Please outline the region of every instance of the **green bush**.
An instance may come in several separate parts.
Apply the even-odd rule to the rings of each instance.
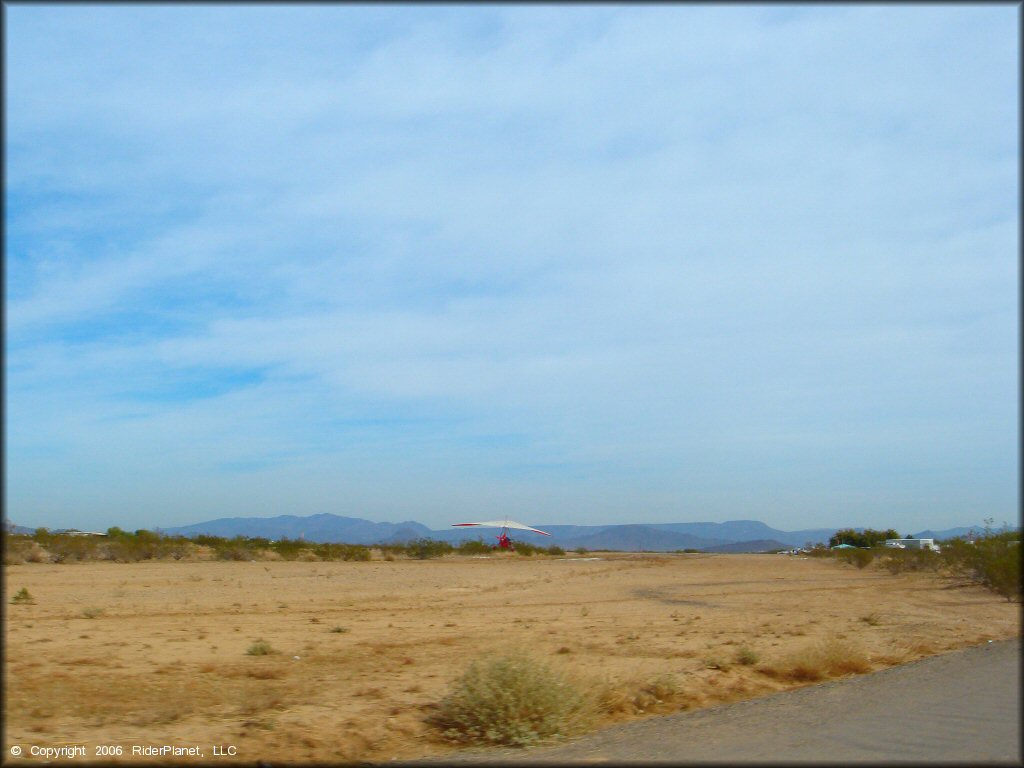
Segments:
[[[1010,531],[992,532],[987,529],[985,533],[972,543],[958,539],[945,542],[942,546],[942,559],[953,573],[981,584],[1009,600],[1020,600],[1022,589],[1022,575],[1020,557],[1019,532]]]
[[[737,651],[736,658],[736,662],[741,665],[750,666],[758,663],[760,658],[758,654],[748,647],[742,647]]]
[[[466,540],[460,543],[457,549],[458,553],[464,555],[485,554],[492,551],[492,546],[478,539],[474,540]]]
[[[64,534],[50,534],[46,543],[46,548],[51,554],[52,561],[56,563],[75,561],[83,561],[96,558],[99,550],[99,541],[95,537],[75,536]]]
[[[455,742],[497,745],[525,746],[551,737],[575,733],[589,722],[593,708],[589,696],[541,662],[531,659],[520,652],[502,656],[474,661],[463,675],[454,683],[452,691],[441,702],[436,712],[428,718],[428,723],[440,730],[444,738]]]
[[[531,556],[545,551],[543,548],[526,542],[515,541],[513,543],[514,551],[518,554],[526,556]]]
[[[371,560],[371,553],[369,547],[358,545],[345,545],[342,555],[342,559],[346,561],[358,561],[365,562]]]
[[[312,544],[312,552],[321,559],[327,561],[335,561],[339,560],[350,561],[367,561],[371,559],[370,550],[367,546],[333,543]],[[298,555],[299,550],[295,550],[293,557]]]
[[[246,652],[247,655],[258,656],[274,654],[276,652],[268,642],[261,639],[259,639],[250,646]]]
[[[34,604],[34,599],[27,589],[28,588],[22,587],[19,591],[12,596],[11,601],[12,604]]]
[[[942,558],[938,553],[927,549],[910,549],[884,548],[879,551],[878,555],[880,564],[887,569],[890,573],[895,575],[903,572],[934,571],[938,570],[942,563]]]
[[[434,540],[427,538],[422,538],[408,542],[406,549],[408,556],[417,559],[427,559],[436,558],[451,553],[453,549],[452,545],[447,542]]]
[[[230,546],[226,547],[218,548],[216,552],[218,558],[222,560],[235,561],[245,561],[253,559],[253,553],[245,548],[240,546]]]
[[[858,569],[862,569],[872,562],[875,556],[871,550],[857,548],[855,549],[841,550],[841,555],[845,561],[855,565]]]

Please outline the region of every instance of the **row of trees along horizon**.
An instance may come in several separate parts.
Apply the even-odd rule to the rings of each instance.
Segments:
[[[130,532],[114,527],[109,528],[104,536],[79,535],[40,528],[30,534],[4,533],[4,565],[31,563],[62,563],[103,560],[124,563],[148,560],[194,560],[210,559],[242,561],[268,560],[357,561],[411,559],[425,560],[452,554],[473,555],[493,553],[494,547],[480,539],[466,540],[457,545],[424,537],[404,543],[367,545],[313,542],[301,539],[236,536],[231,538],[209,535],[168,535],[143,529]],[[941,553],[925,550],[893,549],[883,546],[886,539],[901,538],[895,530],[843,529],[831,536],[828,548],[820,542],[806,553],[813,557],[834,557],[861,569],[873,564],[895,574],[907,571],[929,571],[978,583],[1011,600],[1019,600],[1022,589],[1019,532],[1006,527],[998,531],[991,529],[992,520],[985,520],[985,529],[970,540],[958,537],[943,540]],[[564,556],[566,551],[558,546],[541,547],[516,541],[514,556]],[[851,544],[853,549],[831,550],[841,543]],[[574,551],[580,555],[589,551],[581,546]],[[678,550],[696,553],[700,550]]]

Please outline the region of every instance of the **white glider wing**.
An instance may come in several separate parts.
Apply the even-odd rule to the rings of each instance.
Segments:
[[[490,527],[516,529],[532,531],[543,535],[550,536],[551,534],[515,521],[506,520],[504,521],[494,521],[474,522],[453,524],[453,527],[469,527],[473,526],[482,527]]]

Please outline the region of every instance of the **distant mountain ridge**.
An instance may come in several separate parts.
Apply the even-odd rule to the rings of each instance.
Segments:
[[[585,548],[591,550],[604,549],[620,551],[672,551],[691,549],[712,552],[754,552],[802,546],[808,543],[825,542],[838,528],[825,528],[782,531],[755,520],[736,520],[723,522],[661,523],[588,526],[535,524],[539,528],[553,534],[549,537],[525,531],[516,531],[514,539],[541,546],[557,545],[567,549]],[[472,528],[431,529],[415,521],[396,523],[377,523],[363,519],[323,513],[305,517],[287,515],[270,518],[224,518],[186,526],[164,529],[165,533],[192,536],[202,533],[227,537],[242,535],[270,538],[302,538],[315,542],[342,542],[356,544],[400,543],[418,538],[431,538],[456,544],[467,540],[480,539],[490,542],[497,534],[496,530]]]
[[[302,539],[317,543],[340,542],[355,544],[398,543],[417,538],[430,537],[435,533],[425,526],[414,521],[395,523],[377,523],[359,518],[344,517],[328,513],[322,513],[304,517],[285,515],[269,518],[222,518],[185,526],[161,529],[163,533],[190,537],[203,534],[230,538],[239,535],[272,539]]]
[[[514,539],[539,546],[557,545],[569,550],[574,549],[659,552],[692,549],[709,552],[759,552],[803,546],[808,543],[826,542],[838,528],[822,528],[783,532],[754,519],[719,522],[657,523],[585,526],[536,524],[538,528],[552,533],[550,537],[526,531],[515,531]],[[455,545],[463,541],[477,539],[492,542],[498,530],[475,528],[456,528],[433,530],[415,521],[392,523],[321,513],[308,516],[283,515],[269,518],[247,517],[222,518],[159,530],[165,534],[192,537],[203,534],[230,538],[238,535],[274,539],[303,539],[315,543],[332,542],[369,545],[407,542],[414,539],[427,538],[446,541]],[[939,531],[925,530],[913,537],[942,539],[965,535],[970,531],[981,532],[983,526],[953,528]],[[32,533],[34,529],[6,522],[7,532]]]

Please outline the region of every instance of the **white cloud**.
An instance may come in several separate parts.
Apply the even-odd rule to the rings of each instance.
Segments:
[[[194,481],[178,501],[195,509],[225,504],[255,481],[265,511],[323,511],[343,486],[359,508],[440,515],[447,505],[528,503],[556,523],[593,506],[612,522],[641,507],[659,516],[770,516],[781,527],[809,526],[824,500],[847,493],[850,524],[872,524],[910,505],[924,528],[960,524],[975,498],[1015,504],[1015,477],[1001,454],[1015,423],[1017,192],[1016,42],[1008,9],[697,7],[420,9],[408,15],[356,8],[9,8],[9,216],[8,371],[12,486],[19,509],[41,509],[31,488],[72,466],[89,466],[96,499],[124,466],[136,477],[114,508],[146,507],[186,476]],[[47,491],[53,510],[72,503],[85,472],[71,472],[65,489]],[[214,396],[192,381],[213,383],[238,375],[244,383]],[[945,474],[948,501],[936,508],[925,487]],[[878,492],[848,495],[876,472]],[[886,474],[879,456],[915,477]],[[520,437],[479,448],[493,434]],[[368,418],[359,429],[324,426]],[[952,486],[950,467],[968,467]]]

